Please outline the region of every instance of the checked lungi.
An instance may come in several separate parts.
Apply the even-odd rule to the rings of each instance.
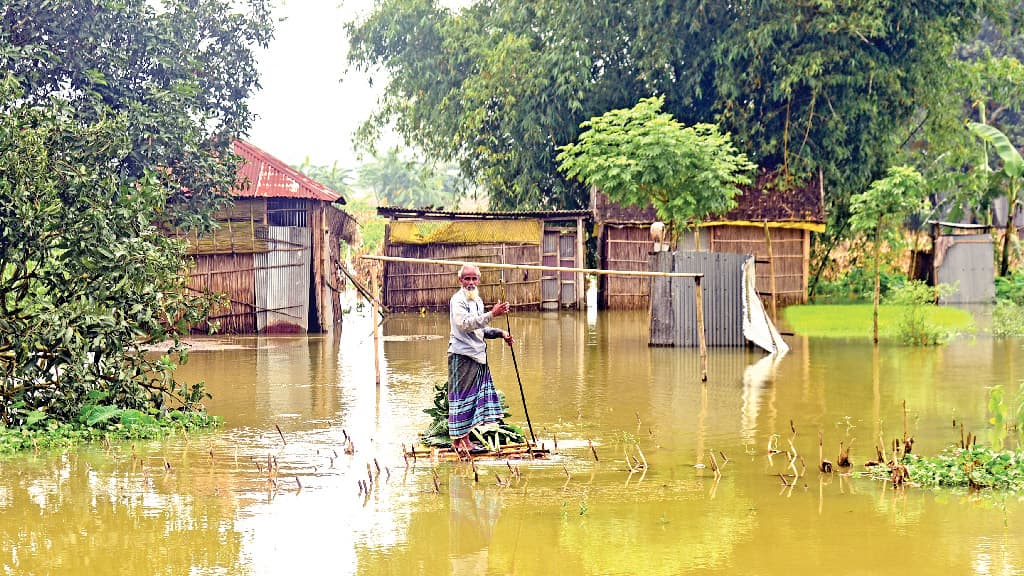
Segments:
[[[456,438],[466,435],[475,427],[485,423],[498,421],[505,415],[492,379],[491,372],[486,364],[481,364],[467,356],[459,354],[448,354],[449,371],[448,392],[448,419],[449,437]]]

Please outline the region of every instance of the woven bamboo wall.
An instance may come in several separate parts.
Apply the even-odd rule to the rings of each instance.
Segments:
[[[769,228],[775,276],[776,303],[779,307],[806,302],[806,298],[808,254],[806,250],[808,246],[807,232],[799,229]],[[702,234],[710,233],[710,250],[714,252],[746,254],[755,256],[756,286],[767,309],[769,309],[771,296],[771,267],[768,261],[768,244],[764,228],[755,226],[714,226],[702,230]]]
[[[393,262],[387,262],[385,266],[383,303],[393,311],[447,310],[451,296],[460,286],[458,279],[459,266],[451,265]],[[466,262],[541,265],[540,244],[438,244],[415,245],[407,244],[388,244],[385,249],[386,256]],[[506,299],[517,309],[537,309],[541,302],[541,272],[536,270],[504,270]],[[501,269],[481,269],[480,295],[488,306],[496,301],[501,294],[502,274]]]
[[[600,242],[601,250],[600,259],[602,268],[608,270],[633,271],[648,271],[648,254],[652,251],[653,246],[648,225],[606,225],[602,227]],[[599,275],[599,308],[621,310],[643,310],[648,309],[649,279],[644,277]]]
[[[212,310],[208,319],[219,321],[220,325],[219,333],[238,334],[255,333],[255,264],[253,254],[214,254],[194,256],[196,266],[192,271],[187,284],[190,290],[200,293],[224,293],[230,299],[226,307],[219,307]],[[208,325],[203,323],[192,328],[194,332],[201,333],[208,331]]]

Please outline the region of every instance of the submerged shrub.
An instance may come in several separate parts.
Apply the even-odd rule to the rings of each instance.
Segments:
[[[1024,272],[1018,271],[1016,273],[995,278],[995,282],[996,296],[999,301],[1007,300],[1011,301],[1019,306],[1024,306]]]
[[[892,288],[887,296],[887,302],[902,307],[903,311],[896,323],[896,337],[903,344],[915,346],[930,346],[946,344],[954,334],[928,321],[925,312],[926,306],[933,306],[938,297],[951,294],[955,291],[955,287],[944,284],[932,287],[919,280],[911,280]]]
[[[1024,304],[1015,301],[1011,299],[1004,299],[998,301],[993,311],[992,326],[992,334],[998,337],[1005,337],[1024,336]]]

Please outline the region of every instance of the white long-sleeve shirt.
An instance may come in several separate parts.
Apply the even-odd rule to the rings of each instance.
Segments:
[[[463,288],[454,294],[450,301],[450,319],[451,331],[448,352],[472,357],[477,363],[486,364],[486,344],[484,340],[503,337],[503,330],[487,327],[493,319],[493,313],[486,311],[477,291],[476,297],[472,299],[467,298],[467,291]]]

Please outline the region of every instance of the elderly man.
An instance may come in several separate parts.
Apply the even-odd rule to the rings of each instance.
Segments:
[[[468,451],[474,449],[468,434],[476,427],[496,424],[503,417],[503,410],[487,364],[485,339],[502,338],[510,347],[514,342],[512,335],[502,330],[488,326],[493,318],[506,314],[509,309],[509,302],[498,302],[487,312],[477,289],[480,279],[480,269],[474,265],[466,264],[461,269],[459,275],[461,289],[453,295],[450,301],[450,321],[451,329],[448,353],[448,426],[453,449],[460,451]]]

